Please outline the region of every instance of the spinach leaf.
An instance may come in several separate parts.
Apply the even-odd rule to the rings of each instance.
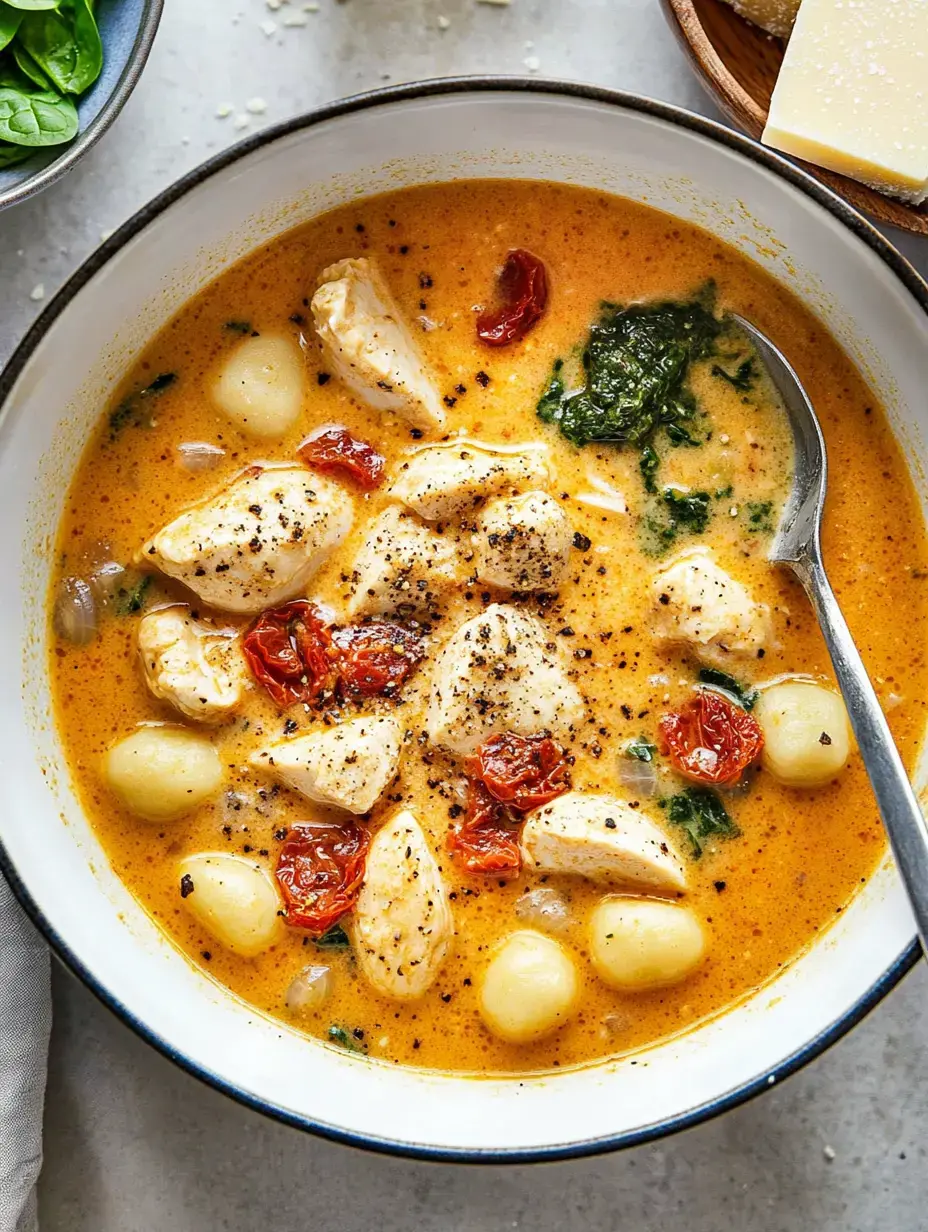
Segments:
[[[78,132],[78,117],[74,104],[50,91],[39,90],[32,82],[21,85],[0,85],[0,139],[31,148],[60,144],[71,140]]]
[[[770,501],[762,502],[748,502],[746,506],[748,527],[749,533],[772,533],[775,529],[771,521],[771,515],[774,504]]]
[[[0,169],[12,167],[34,156],[34,150],[30,147],[18,145],[8,145],[0,142]]]
[[[6,47],[13,39],[16,34],[22,19],[22,12],[0,3],[0,50]]]
[[[17,42],[12,46],[12,52],[16,63],[21,71],[27,78],[41,89],[46,91],[53,90],[52,84],[48,78],[27,50]]]
[[[244,335],[252,333],[252,327],[251,323],[245,320],[232,319],[225,322],[224,329],[227,331]]]
[[[699,859],[703,852],[703,840],[711,837],[730,838],[737,837],[740,833],[717,793],[706,787],[688,787],[668,800],[659,802],[661,806],[666,808],[669,821],[683,829],[689,839],[693,857]]]
[[[115,613],[119,616],[125,616],[132,615],[140,611],[144,607],[148,591],[153,579],[147,575],[138,580],[134,585],[118,587],[113,597],[113,605]]]
[[[176,372],[165,372],[156,376],[148,386],[129,395],[111,412],[109,419],[110,439],[114,441],[124,427],[131,426],[136,427],[151,426],[151,413],[148,409],[148,402],[150,398],[159,394],[173,385],[178,378]]]
[[[743,685],[730,675],[714,668],[702,668],[699,672],[698,678],[701,683],[727,695],[745,710],[750,711],[754,706],[759,698],[759,692]]]
[[[628,743],[625,747],[623,751],[626,757],[644,762],[649,762],[653,761],[656,750],[656,746],[650,743],[643,737]]]
[[[667,487],[662,494],[662,500],[669,512],[670,520],[675,532],[685,529],[701,535],[706,529],[710,516],[710,494],[705,491],[685,492]]]
[[[646,444],[642,450],[639,461],[639,468],[646,492],[653,494],[657,492],[656,475],[661,460],[652,445]]]
[[[58,89],[64,94],[82,94],[100,75],[103,61],[102,43],[93,13],[87,0],[60,0],[60,8],[29,12],[24,18],[19,30],[19,41],[34,58]]]
[[[325,933],[319,937],[314,939],[314,943],[318,948],[339,949],[349,948],[351,943],[347,934],[341,926],[336,924]]]
[[[52,10],[56,8],[61,0],[2,0],[8,6],[21,11],[29,11]]]
[[[714,364],[711,370],[712,375],[724,380],[741,392],[750,392],[759,374],[756,367],[754,357],[749,355],[738,367],[734,373],[730,373],[718,364]]]
[[[329,1027],[327,1035],[330,1041],[350,1052],[361,1053],[366,1052],[366,1046],[361,1043],[343,1027],[334,1023]]]
[[[578,447],[594,441],[644,445],[660,426],[677,425],[678,443],[696,443],[682,424],[695,415],[695,399],[685,383],[691,361],[711,355],[716,337],[723,327],[707,306],[708,297],[687,302],[623,306],[603,303],[600,318],[593,325],[583,352],[584,388],[567,395],[558,364],[538,404],[537,413],[543,421],[556,424],[564,436]]]

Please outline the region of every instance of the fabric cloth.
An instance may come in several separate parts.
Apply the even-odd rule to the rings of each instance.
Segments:
[[[51,1016],[49,951],[20,908],[5,879],[0,874],[0,1232],[37,1232],[36,1186],[42,1158],[42,1122]]]

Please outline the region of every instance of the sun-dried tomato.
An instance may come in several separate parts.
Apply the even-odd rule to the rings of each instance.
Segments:
[[[286,905],[286,923],[292,926],[305,929],[315,936],[321,936],[354,905],[362,885],[370,836],[365,827],[352,820],[338,823],[318,822],[300,823],[292,826],[280,850],[276,872]]]
[[[523,337],[544,313],[548,296],[547,276],[543,262],[527,250],[516,249],[509,252],[498,279],[498,290],[502,302],[497,308],[483,312],[477,319],[476,328],[479,339],[491,346],[504,346]]]
[[[299,455],[307,465],[323,473],[343,473],[353,480],[363,489],[368,491],[377,488],[384,477],[385,459],[372,445],[354,436],[343,426],[330,426],[322,429],[305,440],[298,448]]]
[[[672,764],[684,775],[700,783],[719,784],[731,782],[738,778],[744,769],[758,758],[763,748],[763,733],[756,719],[717,692],[706,690],[700,692],[679,712],[662,715],[659,726],[660,732],[668,747]]]
[[[318,609],[307,600],[297,600],[261,614],[246,634],[243,641],[243,651],[255,678],[268,692],[277,705],[285,707],[297,702],[315,702],[326,688],[331,688],[334,681],[333,657],[330,632]]]
[[[411,631],[396,623],[387,621],[374,621],[366,624],[345,626],[334,631],[332,639],[337,659],[337,668],[340,682],[345,692],[356,697],[393,696],[423,658],[424,652],[419,638]]]
[[[479,746],[475,753],[465,764],[466,774],[480,781],[494,799],[522,812],[541,807],[569,789],[570,784],[568,766],[563,748],[551,738],[540,735],[526,737],[512,733],[495,734]]]
[[[448,845],[451,852],[460,858],[461,867],[469,873],[493,876],[506,879],[517,876],[521,870],[522,861],[518,828],[508,821],[505,808],[493,798],[481,782],[472,779],[468,785],[468,809],[465,817],[449,836]]]

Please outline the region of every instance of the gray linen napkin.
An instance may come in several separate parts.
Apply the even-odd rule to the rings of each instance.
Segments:
[[[42,1121],[51,1015],[49,951],[19,907],[5,879],[0,874],[0,1232],[37,1232],[35,1188],[42,1160]]]

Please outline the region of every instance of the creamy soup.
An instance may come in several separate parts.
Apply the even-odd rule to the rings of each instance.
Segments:
[[[424,187],[356,202],[284,235],[226,272],[183,309],[142,354],[90,439],[65,502],[50,609],[50,660],[58,724],[77,791],[115,870],[193,964],[256,1007],[329,1044],[388,1062],[479,1073],[552,1069],[634,1051],[720,1012],[778,973],[842,910],[884,852],[880,823],[812,611],[797,584],[765,559],[792,478],[792,441],[773,387],[726,312],[748,316],[788,354],[820,414],[832,464],[824,536],[827,565],[908,767],[914,762],[924,723],[927,559],[922,518],[901,454],[874,394],[815,317],[748,259],[694,227],[620,198],[545,183],[474,182]]]

